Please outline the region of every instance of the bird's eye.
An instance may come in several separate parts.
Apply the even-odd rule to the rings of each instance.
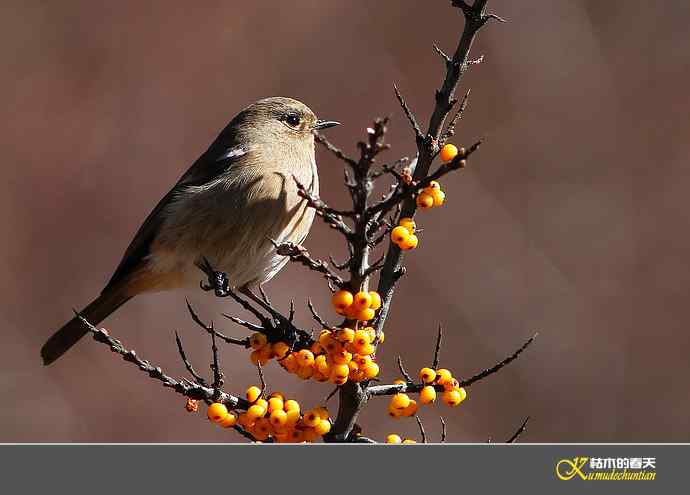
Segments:
[[[286,120],[287,124],[293,127],[297,127],[300,123],[300,118],[298,115],[294,114],[291,114],[287,115]]]

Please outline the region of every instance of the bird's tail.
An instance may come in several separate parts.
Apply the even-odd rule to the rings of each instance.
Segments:
[[[41,348],[41,354],[44,365],[48,365],[52,363],[60,357],[75,344],[89,331],[85,324],[76,316],[53,334]],[[92,324],[97,325],[132,297],[115,287],[111,289],[108,289],[86,307],[80,314],[84,318]]]

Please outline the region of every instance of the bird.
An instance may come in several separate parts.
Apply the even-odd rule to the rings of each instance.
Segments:
[[[198,286],[201,279],[199,267],[204,263],[225,274],[231,286],[244,289],[258,287],[272,279],[289,259],[277,254],[274,242],[302,243],[310,230],[315,213],[298,191],[297,182],[316,196],[320,192],[315,156],[315,131],[339,125],[337,121],[319,120],[308,106],[297,100],[285,97],[270,97],[253,102],[235,116],[205,151],[189,168],[146,218],[131,241],[114,273],[97,298],[52,335],[40,349],[44,365],[50,365],[78,342],[89,330],[79,316],[96,326],[132,298],[141,294]]]

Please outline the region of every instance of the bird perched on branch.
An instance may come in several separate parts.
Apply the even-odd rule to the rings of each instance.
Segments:
[[[316,195],[319,187],[314,148],[314,131],[338,125],[338,122],[319,120],[305,104],[291,98],[273,97],[257,101],[240,112],[222,131],[210,146],[161,200],[140,227],[109,282],[98,297],[80,313],[95,326],[133,297],[140,294],[198,285],[201,278],[198,266],[205,258],[218,271],[225,272],[234,287],[243,288],[261,285],[271,279],[289,259],[277,254],[272,241],[302,243],[312,225],[314,211],[299,194],[295,179]],[[76,316],[51,336],[40,351],[45,365],[53,363],[89,331]]]

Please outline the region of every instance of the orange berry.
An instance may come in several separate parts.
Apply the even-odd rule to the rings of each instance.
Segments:
[[[409,230],[406,227],[398,226],[391,231],[391,238],[392,242],[399,245],[407,239],[411,234]],[[433,204],[433,197],[432,202]]]
[[[367,308],[367,309],[359,311],[356,315],[356,319],[360,321],[368,321],[374,318],[375,316],[375,312],[372,308]]]
[[[403,416],[410,417],[408,416],[413,416],[417,411],[418,407],[416,401],[410,398],[410,402],[408,406],[404,409],[403,410]]]
[[[263,347],[267,344],[267,339],[265,334],[257,332],[250,336],[250,344],[253,349],[257,350]]]
[[[345,349],[341,349],[340,351],[331,355],[332,360],[334,364],[345,364],[349,363],[352,359],[352,354]]]
[[[317,435],[322,436],[326,434],[330,431],[331,427],[331,422],[327,419],[320,419],[319,423],[314,427],[314,430]]]
[[[399,435],[395,434],[391,434],[386,437],[386,443],[391,444],[400,444],[402,443],[402,439]]]
[[[380,370],[378,364],[377,364],[373,362],[367,365],[368,366],[363,367],[361,371],[364,373],[365,378],[370,379],[374,378],[374,377],[378,376]]]
[[[414,234],[416,229],[416,224],[414,220],[411,218],[407,217],[399,220],[399,226],[401,226],[407,229],[410,234]]]
[[[296,357],[296,353],[291,353],[279,362],[289,373],[295,373],[299,367],[299,363],[297,361]]]
[[[295,443],[300,443],[304,441],[304,434],[302,430],[293,430],[292,432],[291,430],[289,437],[289,441]]]
[[[333,364],[331,368],[331,379],[337,378],[341,379],[343,378],[347,378],[349,374],[350,369],[347,364]]]
[[[267,409],[269,413],[271,413],[276,410],[280,410],[282,411],[284,407],[284,402],[283,398],[279,397],[271,397],[268,401],[268,405]]]
[[[420,402],[423,404],[429,404],[435,401],[436,397],[436,392],[433,386],[427,384],[421,391],[419,395]]]
[[[435,181],[431,181],[427,187],[426,186],[425,191],[431,194],[433,190],[441,190],[441,187],[439,182]]]
[[[254,351],[258,353],[260,362],[263,365],[269,361],[273,356],[272,346],[270,345],[265,345],[256,351]]]
[[[384,343],[385,337],[384,331],[380,331],[379,338],[379,342],[380,344]]]
[[[421,380],[425,383],[431,383],[435,380],[436,376],[436,372],[433,369],[426,367],[420,370],[419,376]]]
[[[293,427],[297,424],[300,419],[300,413],[299,409],[291,409],[286,411],[287,418],[285,426],[288,427]]]
[[[460,395],[461,401],[461,402],[465,400],[467,396],[467,393],[464,387],[458,387],[457,390]]]
[[[284,342],[274,342],[271,347],[273,353],[277,359],[281,359],[285,357],[290,350],[290,346]]]
[[[325,382],[329,380],[329,375],[327,374],[323,374],[319,372],[316,370],[314,370],[312,377],[315,381],[320,382]]]
[[[355,332],[354,337],[353,344],[356,348],[358,346],[362,346],[365,344],[371,344],[372,340],[370,333],[364,329],[360,329]]]
[[[306,428],[304,429],[303,430],[303,437],[305,442],[309,442],[309,443],[313,442],[317,440],[319,436],[316,432],[314,428]]]
[[[369,341],[370,343],[374,341],[376,334],[376,332],[374,328],[370,326],[364,328],[363,331],[366,332],[369,337]]]
[[[416,235],[412,234],[403,243],[399,244],[400,249],[403,250],[410,250],[415,249],[418,245],[418,239]]]
[[[398,418],[402,416],[403,409],[399,409],[394,407],[390,404],[389,403],[387,411],[389,416],[393,418]]]
[[[321,419],[329,419],[329,413],[327,409],[327,408],[319,406],[319,407],[314,408],[314,411],[316,411]]]
[[[375,291],[370,291],[369,293],[371,297],[371,303],[370,308],[373,310],[377,310],[381,307],[382,303],[382,300],[380,295]]]
[[[342,343],[350,343],[354,341],[355,332],[353,329],[345,327],[338,330],[336,334],[336,338]]]
[[[440,157],[443,162],[448,162],[452,160],[457,156],[459,151],[457,147],[452,144],[446,144],[441,148],[440,153]]]
[[[343,311],[353,303],[353,296],[351,292],[343,290],[339,290],[333,294],[332,299],[332,303],[337,311]]]
[[[356,353],[362,356],[368,356],[374,353],[375,352],[375,348],[372,344],[368,343],[364,343],[366,344],[355,346]]]
[[[262,398],[260,398],[256,400],[254,404],[259,406],[263,408],[265,410],[267,410],[268,406],[268,402],[264,399]]]
[[[330,375],[330,365],[327,361],[326,355],[320,355],[315,358],[314,366],[315,370],[324,375]]]
[[[313,365],[311,366],[300,366],[296,372],[296,375],[300,378],[304,380],[309,380],[307,379],[313,378],[312,377],[314,373],[314,369]]]
[[[313,355],[315,356],[324,352],[324,349],[322,345],[318,342],[314,342],[309,348]]]
[[[248,418],[255,421],[257,419],[264,416],[266,412],[266,408],[258,404],[254,404],[247,409],[246,413]]]
[[[392,382],[395,384],[405,384],[407,383],[406,380],[401,379],[399,378],[400,379],[396,379]]]
[[[253,403],[261,396],[261,390],[259,387],[255,386],[251,386],[245,391],[245,396],[248,402]]]
[[[440,369],[436,370],[436,383],[443,385],[446,383],[450,382],[453,377],[452,376],[451,372],[447,369],[441,368],[443,369]]]
[[[208,406],[207,415],[210,421],[217,422],[217,423],[223,420],[228,413],[228,409],[224,404],[215,402]]]
[[[318,341],[321,346],[325,348],[328,343],[332,340],[332,334],[330,330],[326,329],[325,329],[320,332]]]
[[[372,302],[372,298],[369,292],[361,291],[354,295],[353,305],[360,310],[365,310],[370,307]]]
[[[349,377],[337,377],[331,376],[329,379],[331,383],[335,384],[336,385],[343,385],[347,382]]]
[[[321,418],[317,411],[313,410],[309,410],[304,413],[302,420],[303,424],[309,427],[315,427],[321,420]]]
[[[284,400],[284,396],[282,393],[278,392],[273,392],[269,395],[269,399],[275,398],[279,398],[282,400]]]
[[[431,193],[434,202],[433,205],[436,206],[441,206],[445,201],[445,193],[441,190],[433,190]]]
[[[403,393],[397,393],[391,397],[390,406],[395,409],[404,410],[410,403],[410,399],[408,395]]]
[[[293,410],[300,411],[300,407],[298,402],[294,400],[290,399],[284,402],[284,407],[285,411],[289,411]]]
[[[461,393],[456,389],[453,390],[445,391],[442,396],[443,402],[451,407],[455,407],[461,403],[463,399]]]
[[[238,419],[237,415],[233,412],[228,412],[228,413],[219,423],[219,425],[223,427],[228,428],[235,426],[237,423],[237,419]]]
[[[314,362],[314,354],[310,350],[304,349],[298,352],[296,356],[297,361],[299,365],[303,367],[312,366]]]
[[[419,207],[424,209],[431,208],[434,203],[433,197],[429,194],[425,192],[421,192],[416,199],[416,203]]]
[[[449,391],[459,388],[459,383],[456,378],[451,378],[450,381],[446,382],[443,386],[444,386],[444,390]]]
[[[237,423],[241,426],[246,429],[253,427],[255,420],[250,418],[246,413],[243,413],[238,416]]]
[[[262,354],[261,350],[255,350],[250,353],[250,360],[255,366],[259,364],[263,366],[264,365],[269,361],[263,357]]]

